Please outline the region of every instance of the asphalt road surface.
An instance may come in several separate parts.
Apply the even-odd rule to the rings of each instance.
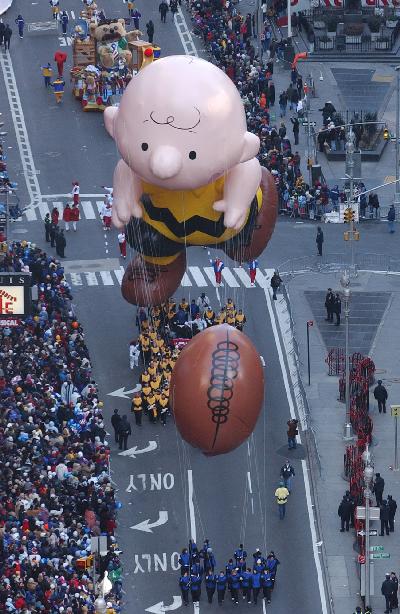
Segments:
[[[246,312],[247,321],[246,332],[254,342],[265,362],[266,389],[264,410],[253,436],[234,453],[216,458],[207,458],[181,441],[171,420],[165,428],[145,422],[140,430],[134,427],[129,443],[134,450],[131,456],[119,456],[113,443],[112,472],[122,506],[119,515],[118,539],[123,551],[126,612],[158,612],[181,608],[178,585],[178,554],[191,536],[201,544],[204,538],[210,539],[220,570],[242,540],[250,555],[259,546],[264,553],[273,549],[281,561],[271,607],[260,601],[256,610],[303,614],[324,612],[321,597],[323,590],[314,535],[310,527],[314,524],[312,504],[308,491],[308,472],[304,449],[300,446],[292,459],[296,474],[285,521],[279,521],[273,494],[279,478],[279,470],[287,456],[286,423],[291,414],[292,392],[287,383],[285,358],[280,347],[270,299],[261,286],[250,289],[246,272],[230,263],[224,286],[218,295],[211,281],[209,257],[204,249],[192,249],[189,254],[188,276],[178,297],[196,298],[204,288],[215,306],[229,296]],[[4,54],[1,59],[6,88],[0,87],[0,104],[7,127],[10,171],[15,167],[22,205],[35,201],[21,221],[13,224],[14,237],[44,243],[43,216],[54,204],[67,202],[73,180],[80,180],[83,217],[77,233],[67,234],[68,280],[72,283],[79,319],[83,322],[94,365],[94,372],[104,398],[108,419],[115,407],[128,413],[132,391],[124,397],[107,395],[121,388],[130,392],[137,383],[139,372],[130,372],[128,366],[128,343],[136,334],[134,309],[121,299],[119,285],[123,271],[118,260],[116,231],[105,234],[99,221],[97,206],[102,197],[101,185],[111,185],[113,169],[118,158],[115,145],[105,132],[101,113],[84,113],[69,93],[68,70],[71,64],[70,40],[53,29],[31,29],[29,25],[51,21],[49,3],[16,1],[7,18],[11,23],[20,11],[27,24],[25,39],[18,39],[15,25],[11,46],[11,64]],[[305,225],[302,229],[283,223],[261,261],[262,267],[271,267],[290,256],[303,253],[304,248],[314,251],[315,226]],[[165,27],[160,24],[157,0],[136,3],[142,13],[141,28],[150,17],[155,22],[155,40],[162,48],[162,54],[183,53],[191,39],[178,31],[169,14]],[[44,88],[40,67],[52,59],[57,48],[64,48],[69,54],[66,91],[62,105],[56,106],[53,94]],[[108,16],[127,16],[126,4],[110,0],[105,8]],[[64,5],[71,16],[71,26],[83,5],[76,0],[67,0]],[[243,611],[248,603],[233,606],[228,598],[223,608]],[[206,604],[204,594],[199,609],[217,609]]]

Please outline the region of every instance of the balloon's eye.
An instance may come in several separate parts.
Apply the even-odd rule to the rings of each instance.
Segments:
[[[143,151],[147,151],[149,146],[148,147],[148,143],[143,143],[142,142],[141,147]]]
[[[189,158],[192,160],[196,159],[197,154],[196,153],[195,151],[190,151],[189,154]]]

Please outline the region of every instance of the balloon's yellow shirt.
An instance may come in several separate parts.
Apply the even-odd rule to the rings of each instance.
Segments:
[[[214,182],[195,190],[187,191],[177,191],[165,189],[148,183],[143,182],[143,192],[148,198],[142,199],[143,211],[143,220],[160,233],[172,241],[194,245],[207,245],[225,242],[239,233],[241,229],[225,228],[223,221],[223,214],[213,209],[214,202],[223,200],[225,177],[221,177]],[[261,188],[257,190],[257,205],[260,210],[262,199]]]

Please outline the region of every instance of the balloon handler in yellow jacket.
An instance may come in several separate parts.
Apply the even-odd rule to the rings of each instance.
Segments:
[[[160,304],[173,295],[186,269],[186,247],[196,245],[220,248],[229,256],[240,263],[258,257],[266,246],[273,231],[277,212],[277,194],[273,180],[267,169],[262,169],[256,157],[259,149],[259,137],[247,131],[245,113],[240,96],[234,84],[224,72],[204,60],[188,56],[169,56],[151,64],[134,76],[124,94],[119,107],[108,107],[104,114],[106,128],[115,141],[121,156],[114,173],[113,223],[118,229],[126,225],[127,241],[138,252],[124,274],[121,293],[128,302],[139,305]]]

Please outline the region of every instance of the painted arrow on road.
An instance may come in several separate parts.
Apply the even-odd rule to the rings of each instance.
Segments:
[[[152,529],[162,525],[166,524],[168,520],[168,511],[160,511],[158,520],[152,523],[150,522],[150,518],[136,525],[129,527],[132,529],[140,530],[140,531],[153,533]],[[169,609],[174,609],[173,607]]]
[[[134,458],[138,455],[153,451],[157,449],[157,442],[155,441],[149,441],[149,445],[146,447],[142,449],[138,449],[138,446],[134,446],[134,447],[122,452],[119,452],[119,455]]]
[[[162,614],[163,612],[175,610],[182,606],[182,598],[179,596],[173,596],[173,603],[170,605],[165,605],[163,601],[160,602],[146,609],[145,611],[154,614]]]
[[[134,389],[130,390],[125,390],[125,387],[120,388],[110,393],[108,393],[108,397],[109,396],[124,398],[129,399],[131,394],[133,394],[140,391],[141,389],[141,385],[137,384]]]

